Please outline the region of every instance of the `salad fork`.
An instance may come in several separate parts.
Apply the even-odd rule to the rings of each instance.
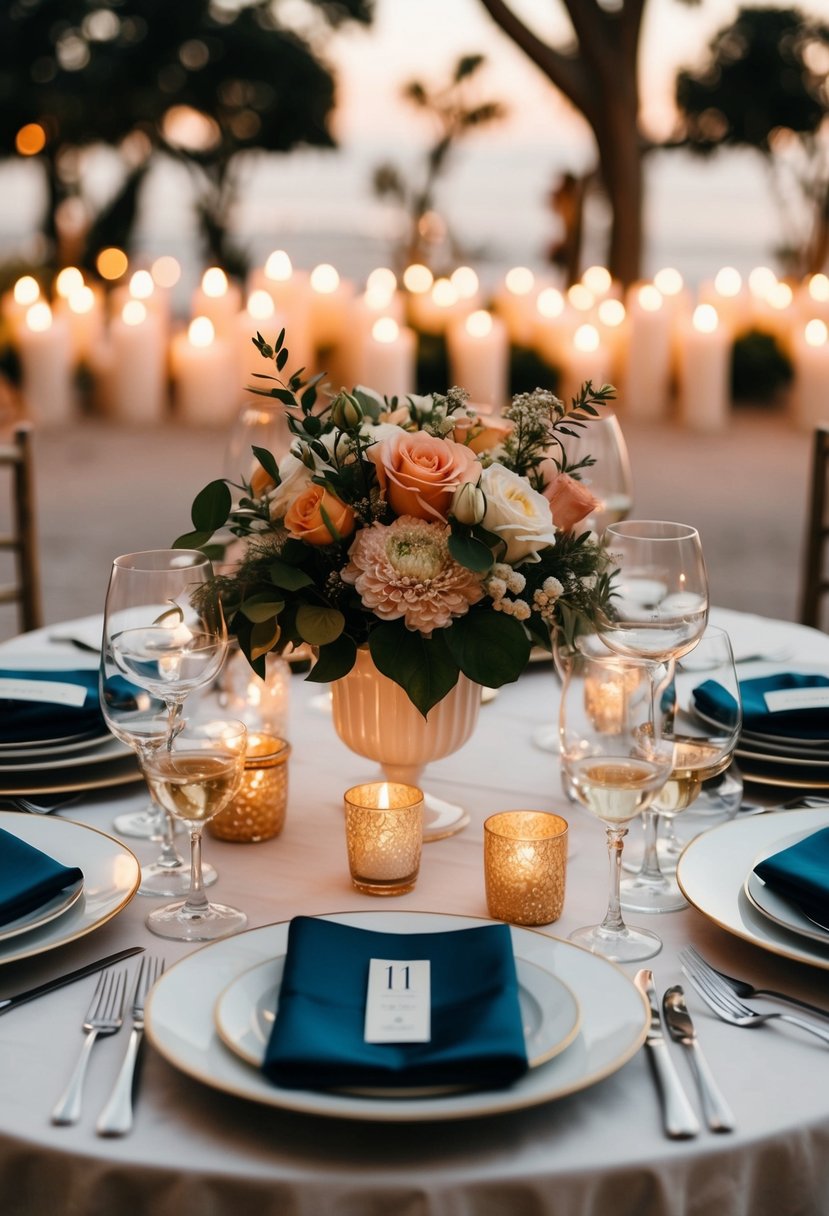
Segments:
[[[694,948],[689,946],[680,951],[680,961],[694,966],[700,974],[709,974],[719,978],[739,997],[763,997],[783,1002],[816,1016],[829,1020],[829,1011],[782,992],[756,987],[748,982],[726,974],[716,969],[703,958]]]
[[[776,1011],[762,1013],[746,1006],[716,974],[711,975],[699,970],[693,962],[686,959],[683,962],[683,970],[700,996],[720,1019],[730,1024],[745,1027],[756,1027],[772,1020],[781,1020],[801,1028],[815,1035],[825,1043],[829,1045],[829,1030],[825,1030],[797,1016]]]
[[[127,970],[116,972],[110,970],[101,973],[90,1004],[81,1026],[86,1035],[80,1055],[67,1087],[52,1111],[51,1120],[53,1124],[68,1125],[76,1123],[80,1118],[82,1093],[88,1061],[95,1042],[99,1036],[106,1036],[116,1033],[122,1025],[126,990]]]
[[[148,992],[163,972],[165,965],[164,961],[155,956],[145,956],[141,961],[133,995],[132,1012],[133,1025],[126,1052],[111,1094],[99,1117],[96,1127],[97,1134],[103,1136],[123,1135],[131,1130],[133,1118],[133,1078],[144,1031],[144,1008]]]

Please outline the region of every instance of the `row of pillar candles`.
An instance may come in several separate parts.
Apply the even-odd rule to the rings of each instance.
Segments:
[[[105,291],[100,283],[87,283],[79,270],[67,267],[56,277],[50,302],[32,277],[21,279],[2,299],[3,314],[21,358],[23,396],[30,416],[44,424],[66,422],[74,413],[74,371],[82,363],[93,377],[95,408],[119,420],[139,424],[160,422],[168,412],[168,386],[172,383],[174,415],[187,423],[223,426],[233,421],[255,375],[273,372],[250,341],[257,330],[270,342],[284,326],[291,358],[284,372],[325,370],[333,387],[366,384],[389,396],[415,392],[418,333],[445,337],[451,383],[468,389],[472,402],[498,410],[508,399],[511,345],[529,348],[560,375],[559,394],[566,399],[586,380],[617,385],[621,417],[647,421],[666,416],[676,387],[679,419],[690,428],[714,431],[726,426],[730,408],[730,359],[734,338],[751,327],[772,333],[795,370],[792,413],[795,423],[808,430],[825,417],[829,378],[829,277],[818,273],[793,286],[760,266],[744,282],[736,270],[726,267],[692,294],[676,271],[667,269],[623,292],[603,267],[593,267],[567,292],[538,281],[529,269],[516,267],[505,276],[486,307],[477,275],[468,266],[436,281],[426,266],[409,266],[400,285],[392,271],[381,267],[371,273],[362,292],[326,263],[309,272],[294,269],[285,251],[276,251],[247,277],[246,291],[217,267],[207,269],[192,297],[190,324],[175,323],[169,296],[180,269],[168,256]]]

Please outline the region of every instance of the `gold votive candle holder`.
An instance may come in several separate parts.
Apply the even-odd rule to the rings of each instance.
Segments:
[[[289,743],[280,737],[264,733],[249,732],[243,778],[238,792],[232,802],[207,823],[207,831],[216,838],[228,841],[254,843],[268,840],[279,834],[283,829],[287,808]]]
[[[552,923],[560,917],[564,904],[568,837],[568,822],[557,814],[527,810],[510,810],[491,815],[484,822],[484,866],[486,897],[489,913],[495,919],[521,925],[540,925]]]
[[[414,889],[419,869],[422,844],[423,794],[419,788],[398,782],[374,782],[356,786],[346,791],[344,798],[347,853],[353,886],[363,893],[383,896],[400,895]]]

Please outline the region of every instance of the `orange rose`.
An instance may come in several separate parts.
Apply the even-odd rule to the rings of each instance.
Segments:
[[[463,444],[476,454],[492,450],[503,442],[512,430],[512,424],[496,415],[479,416],[474,417],[459,415],[455,420],[455,424],[452,434],[454,440]]]
[[[292,502],[284,517],[284,525],[293,537],[313,545],[324,546],[350,535],[354,529],[355,515],[351,508],[323,486],[311,483]],[[323,512],[330,522],[332,531],[326,522]]]
[[[423,431],[411,434],[404,432],[392,435],[370,447],[366,454],[375,464],[379,484],[396,515],[407,515],[431,521],[438,519],[445,520],[451,507],[454,493],[459,485],[469,481],[478,481],[481,467],[470,449],[451,440],[437,438]]]
[[[541,471],[545,476],[545,484],[542,493],[548,499],[554,524],[561,531],[570,531],[573,527],[601,505],[599,500],[579,481],[567,474],[559,472],[552,460],[545,460],[540,467]]]

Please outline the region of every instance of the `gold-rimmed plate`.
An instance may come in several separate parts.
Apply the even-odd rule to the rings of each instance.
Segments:
[[[126,907],[137,891],[140,880],[140,865],[134,854],[117,840],[98,830],[76,822],[51,816],[41,816],[18,812],[0,812],[0,827],[42,851],[66,866],[77,866],[83,871],[83,888],[79,898],[61,915],[30,931],[0,942],[0,965],[14,962],[52,950],[93,932]]]
[[[43,773],[34,768],[22,773],[9,773],[6,777],[0,769],[0,802],[4,796],[8,797],[55,793],[81,792],[133,783],[142,780],[135,756],[131,754],[88,767],[82,764],[70,768],[53,770]]]
[[[561,1054],[529,1071],[506,1089],[469,1091],[415,1099],[370,1097],[334,1092],[284,1089],[269,1082],[264,1075],[225,1047],[214,1024],[214,1007],[222,992],[245,971],[285,953],[289,921],[247,931],[206,946],[169,968],[152,993],[146,1011],[147,1033],[153,1045],[174,1067],[214,1089],[268,1106],[357,1121],[409,1122],[463,1119],[523,1109],[587,1088],[615,1072],[634,1055],[644,1041],[650,1017],[643,998],[624,971],[600,957],[541,932],[511,927],[515,953],[553,974],[572,991],[583,1018],[576,1037]],[[324,919],[385,932],[439,932],[474,927],[491,922],[478,918],[435,913],[378,911],[331,914]]]

